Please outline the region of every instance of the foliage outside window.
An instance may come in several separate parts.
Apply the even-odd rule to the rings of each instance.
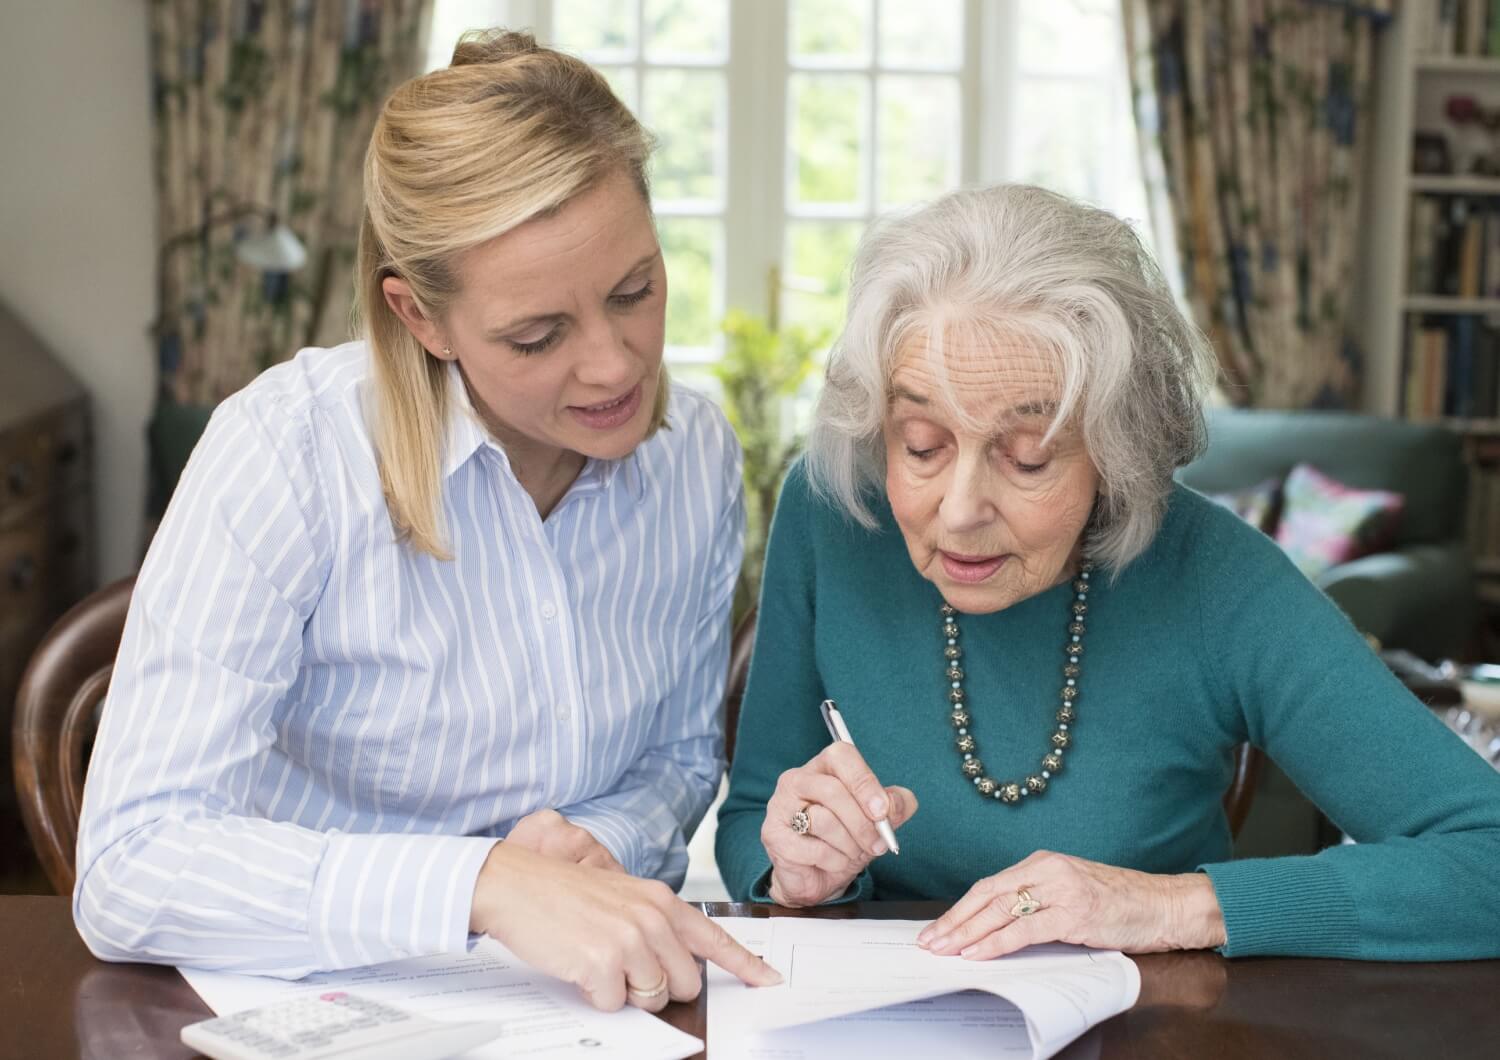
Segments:
[[[712,370],[721,388],[724,409],[743,446],[747,520],[745,558],[735,604],[736,619],[757,600],[770,520],[784,474],[801,447],[803,437],[788,415],[792,400],[803,388],[817,364],[817,352],[826,343],[826,334],[794,326],[774,331],[762,320],[731,310],[724,323],[725,351]]]

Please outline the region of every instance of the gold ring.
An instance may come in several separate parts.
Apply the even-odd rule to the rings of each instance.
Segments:
[[[1042,909],[1042,904],[1034,898],[1026,888],[1020,888],[1017,893],[1017,900],[1010,910],[1010,914],[1014,917],[1022,917],[1031,915]]]
[[[790,822],[791,829],[798,835],[807,835],[810,829],[810,820],[806,806],[804,809],[797,811],[793,816]]]
[[[668,985],[668,977],[664,972],[661,979],[654,987],[647,989],[639,989],[629,986],[627,981],[627,993],[635,997],[648,1000],[659,996],[666,992]]]

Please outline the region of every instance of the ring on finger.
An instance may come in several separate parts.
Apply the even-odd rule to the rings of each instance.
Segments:
[[[798,835],[807,835],[811,826],[809,814],[810,806],[806,806],[793,815],[789,823],[791,830]]]
[[[654,986],[644,989],[637,988],[629,985],[627,980],[627,993],[633,997],[645,1000],[649,1000],[661,996],[668,989],[668,977],[664,972],[662,977]]]
[[[1010,910],[1010,915],[1014,917],[1022,917],[1031,915],[1037,912],[1043,907],[1041,902],[1035,899],[1026,887],[1017,890],[1017,900]]]

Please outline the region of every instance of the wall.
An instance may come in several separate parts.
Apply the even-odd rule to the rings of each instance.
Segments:
[[[93,406],[100,576],[107,581],[135,569],[140,548],[145,482],[144,431],[155,383],[154,356],[147,332],[154,310],[155,211],[151,169],[148,15],[144,0],[4,0],[0,34],[0,295],[90,392]]]

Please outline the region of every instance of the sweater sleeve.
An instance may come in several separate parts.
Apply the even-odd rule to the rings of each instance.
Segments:
[[[1227,929],[1226,956],[1289,955],[1413,961],[1500,957],[1500,776],[1403,687],[1334,604],[1310,583],[1271,542],[1258,533],[1234,534],[1210,525],[1199,548],[1199,603],[1204,661],[1225,702],[1241,713],[1250,741],[1265,750],[1321,810],[1354,841],[1310,856],[1242,860],[1203,866],[1215,889]],[[1216,515],[1203,515],[1205,522],[1224,527]]]
[[[720,810],[715,853],[726,887],[735,900],[769,901],[767,888],[771,866],[759,836],[766,806],[787,763],[802,764],[820,752],[828,741],[817,706],[825,696],[815,657],[815,555],[813,499],[801,463],[794,464],[785,481],[772,524],[762,585],[755,646],[739,723],[727,797]],[[867,896],[870,886],[867,872],[850,889],[844,900]]]

